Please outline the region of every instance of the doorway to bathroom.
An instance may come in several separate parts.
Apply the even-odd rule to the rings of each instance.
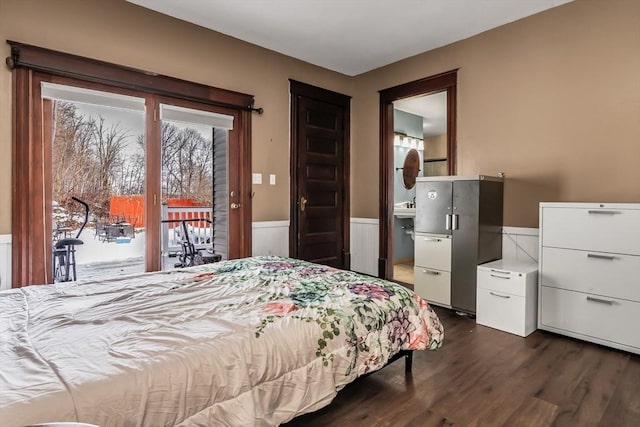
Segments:
[[[455,107],[457,70],[448,72],[381,91],[381,135],[380,156],[381,160],[380,241],[379,276],[412,286],[414,282],[414,232],[416,181],[425,176],[455,175]],[[417,159],[417,167],[413,167],[413,159]]]

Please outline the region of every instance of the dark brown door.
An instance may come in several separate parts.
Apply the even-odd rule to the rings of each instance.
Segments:
[[[293,81],[291,81],[292,102],[292,175],[290,251],[293,257],[341,268],[349,268],[349,249],[348,144],[349,97]]]

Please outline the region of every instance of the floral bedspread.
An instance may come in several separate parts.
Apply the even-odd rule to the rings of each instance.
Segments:
[[[105,426],[136,425],[276,425],[329,404],[340,389],[360,375],[379,369],[399,350],[438,349],[444,337],[442,325],[428,304],[403,286],[368,276],[288,258],[256,257],[101,282],[84,282],[32,287],[0,292],[0,358],[3,362],[0,378],[0,426],[60,421],[80,421]]]
[[[258,338],[264,328],[286,316],[297,320],[317,323],[320,327],[317,339],[316,357],[322,357],[325,367],[332,359],[332,355],[326,351],[328,343],[333,340],[345,342],[350,348],[347,354],[353,358],[345,375],[349,375],[359,360],[358,353],[365,353],[366,357],[359,366],[359,375],[378,369],[386,363],[389,358],[401,350],[434,350],[442,346],[443,328],[435,313],[426,302],[404,286],[356,273],[313,264],[293,259],[264,259],[239,262],[254,263],[261,275],[278,277],[279,285],[265,294],[264,307],[265,314],[256,333]]]

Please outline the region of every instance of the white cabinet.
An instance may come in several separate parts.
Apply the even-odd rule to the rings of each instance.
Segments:
[[[451,236],[445,235],[438,235],[419,233],[415,233],[414,289],[416,293],[429,302],[440,306],[451,307]]]
[[[640,204],[550,203],[540,203],[540,260],[538,328],[640,354],[640,335],[635,328],[640,322]]]
[[[538,265],[534,263],[518,263],[499,260],[478,266],[477,301],[476,323],[525,337],[537,329],[537,279]]]

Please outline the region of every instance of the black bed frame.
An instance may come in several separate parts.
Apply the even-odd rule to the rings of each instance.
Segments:
[[[397,360],[404,357],[405,359],[405,374],[407,375],[411,374],[412,370],[412,364],[413,350],[400,350],[398,353],[391,357],[385,366],[388,365]]]

